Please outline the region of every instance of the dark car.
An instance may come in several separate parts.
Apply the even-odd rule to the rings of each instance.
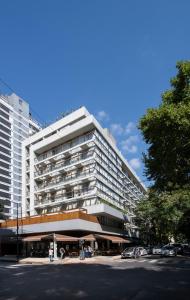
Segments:
[[[176,248],[177,254],[182,254],[183,252],[183,245],[180,243],[172,243],[174,244],[170,244]]]
[[[161,256],[171,256],[169,257],[173,256],[173,257],[177,255],[177,251],[175,247],[172,245],[168,246],[164,246],[161,250]]]
[[[186,245],[183,246],[183,250],[182,254],[185,255],[190,256],[190,246]]]

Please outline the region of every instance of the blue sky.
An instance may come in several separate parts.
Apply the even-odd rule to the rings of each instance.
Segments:
[[[42,121],[54,121],[62,112],[85,105],[89,111],[96,115],[104,126],[111,128],[120,149],[144,182],[141,152],[146,149],[135,126],[148,107],[154,107],[159,104],[161,92],[169,88],[169,79],[176,74],[176,61],[190,58],[190,23],[189,19],[190,1],[186,0],[159,0],[114,0],[40,0],[36,1],[8,0],[0,0],[0,75],[18,94],[29,102]]]

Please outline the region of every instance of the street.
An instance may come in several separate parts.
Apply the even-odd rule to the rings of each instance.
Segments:
[[[0,262],[0,300],[8,300],[53,299],[119,299],[124,300],[151,299],[178,299],[183,300],[190,298],[190,259],[182,257],[172,258],[161,258],[153,256],[151,257],[142,257],[139,259],[131,259],[121,260],[120,258],[108,257],[97,258],[95,262],[83,263],[57,264],[33,265],[20,264]]]

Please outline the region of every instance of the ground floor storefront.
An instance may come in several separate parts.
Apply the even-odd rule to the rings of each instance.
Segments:
[[[71,236],[60,233],[41,234],[35,235],[23,236],[19,236],[18,242],[15,236],[14,239],[11,237],[5,239],[1,239],[1,255],[5,255],[16,254],[18,253],[20,257],[48,257],[49,253],[49,249],[52,249],[54,258],[60,257],[61,253],[60,249],[64,249],[64,257],[79,257],[81,250],[84,250],[86,258],[87,257],[99,255],[116,255],[120,253],[127,245],[132,242],[127,239],[122,237],[110,235],[104,235],[95,233],[91,233],[79,237],[79,232],[75,232],[75,236]]]
[[[37,216],[27,218],[19,219],[18,222],[15,220],[9,220],[0,226],[0,256],[8,254],[17,254],[23,257],[33,256],[34,257],[47,257],[49,253],[49,249],[53,250],[54,259],[60,256],[60,249],[64,247],[65,256],[79,256],[81,250],[84,250],[90,248],[93,255],[112,255],[120,253],[127,244],[131,242],[129,238],[124,235],[124,233],[116,228],[111,228],[103,226],[99,221],[97,217],[80,211],[75,211],[75,212]]]

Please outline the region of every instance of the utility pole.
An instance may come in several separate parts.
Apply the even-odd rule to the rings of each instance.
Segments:
[[[17,202],[17,223],[16,238],[16,247],[17,245],[16,253],[17,263],[19,260],[19,231],[18,216],[18,211],[19,205]]]

